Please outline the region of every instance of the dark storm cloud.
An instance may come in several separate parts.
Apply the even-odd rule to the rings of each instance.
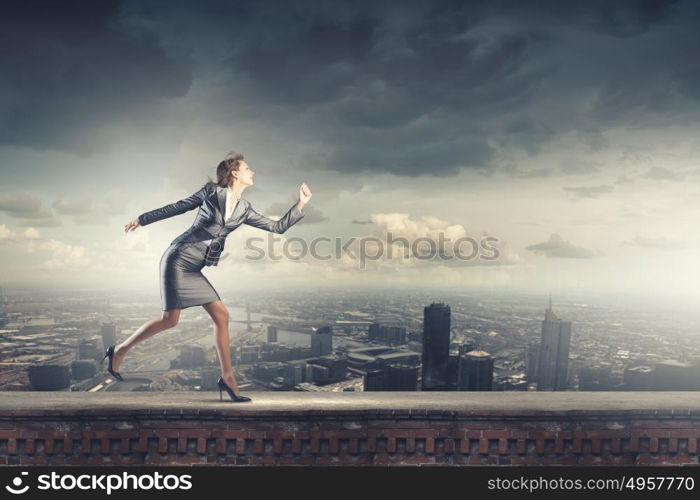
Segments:
[[[28,193],[9,193],[0,196],[0,211],[11,217],[16,219],[23,224],[28,226],[47,227],[53,227],[61,225],[60,219],[56,217],[52,210],[43,209],[41,201],[36,195]]]
[[[518,178],[526,179],[531,178],[542,178],[551,176],[551,171],[545,168],[538,168],[527,170],[521,168],[514,164],[509,164],[502,167],[501,171],[510,175],[513,177]]]
[[[400,3],[379,2],[283,3],[255,9],[250,3],[238,4],[220,17],[240,19],[236,29],[225,34],[232,48],[224,66],[231,74],[231,106],[240,116],[273,118],[282,128],[294,123],[294,130],[281,132],[318,146],[318,165],[345,172],[369,171],[408,176],[421,175],[449,176],[466,167],[483,168],[491,164],[497,149],[520,150],[532,155],[557,135],[571,131],[593,151],[607,147],[606,129],[632,123],[638,128],[668,123],[670,117],[686,122],[698,119],[700,67],[692,52],[700,47],[700,37],[692,25],[698,10],[691,2],[653,1],[535,2],[460,2]],[[212,29],[218,24],[211,11],[197,18]]]
[[[116,3],[94,2],[85,14],[75,8],[53,15],[52,24],[24,15],[26,30],[3,27],[3,35],[19,49],[5,64],[12,76],[4,85],[3,96],[15,105],[3,117],[0,138],[6,143],[69,147],[89,140],[107,120],[152,125],[148,118],[163,100],[186,94],[190,83],[187,61],[192,60],[198,107],[187,107],[187,117],[220,129],[243,123],[302,146],[297,162],[348,173],[388,173],[404,176],[452,176],[464,168],[492,169],[501,150],[537,154],[550,140],[570,131],[593,151],[608,146],[607,129],[630,125],[639,128],[698,122],[700,94],[700,31],[696,29],[700,7],[696,2],[638,0],[571,2],[497,1],[384,2],[380,1],[157,2],[127,1],[121,10]],[[29,61],[28,70],[19,71],[19,63]],[[49,76],[43,87],[35,82]]]
[[[602,165],[600,162],[595,162],[569,157],[561,160],[560,163],[560,173],[563,175],[588,175],[599,172]]]
[[[115,125],[123,125],[139,129],[156,124],[160,105],[164,100],[185,95],[190,85],[190,74],[187,64],[169,58],[153,37],[145,33],[129,32],[119,28],[118,17],[120,1],[108,0],[94,2],[74,1],[19,1],[4,2],[0,25],[0,144],[42,149],[55,149],[84,152],[97,150],[110,142],[109,133]]]
[[[497,100],[501,106],[515,105],[527,95],[533,76],[530,71],[522,71],[532,45],[540,42],[536,34],[524,33],[504,34],[486,45],[463,35],[479,18],[472,5],[438,4],[432,8],[418,4],[402,6],[401,16],[393,6],[365,3],[346,7],[344,16],[308,8],[304,15],[290,15],[296,22],[293,30],[277,25],[257,26],[255,38],[247,39],[244,32],[236,42],[239,49],[228,61],[235,70],[239,89],[263,106],[284,107],[291,113],[302,113],[308,118],[307,126],[312,127],[312,139],[324,145],[324,165],[337,170],[387,172],[399,175],[455,175],[460,168],[481,166],[489,162],[494,152],[488,141],[488,131],[476,120],[472,121],[465,115],[482,116],[488,112],[488,103]],[[549,134],[547,127],[519,117],[510,124],[508,142],[530,146],[533,138]]]
[[[588,145],[591,150],[596,151],[601,150],[608,146],[609,142],[605,136],[600,130],[596,129],[590,129],[588,130],[582,129],[577,131],[577,136],[580,141]]]
[[[656,23],[668,17],[673,7],[679,0],[639,0],[610,2],[609,0],[589,0],[585,2],[563,2],[555,0],[538,2],[544,12],[542,13],[567,24],[618,38],[628,38],[643,35]],[[527,2],[520,2],[522,6]]]
[[[543,255],[549,258],[591,258],[601,256],[600,252],[597,253],[585,248],[573,244],[565,240],[558,234],[551,234],[548,241],[527,246],[526,249],[538,254]]]

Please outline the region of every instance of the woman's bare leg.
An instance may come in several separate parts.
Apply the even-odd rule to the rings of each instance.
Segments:
[[[146,322],[140,327],[127,339],[123,342],[115,346],[115,352],[112,364],[114,372],[118,370],[127,352],[136,345],[141,342],[162,331],[176,326],[179,320],[180,313],[180,309],[164,310],[161,318],[154,318]]]
[[[233,390],[236,395],[240,395],[234,374],[231,362],[229,331],[229,313],[222,301],[218,300],[201,306],[210,314],[214,322],[215,343],[218,356],[220,362],[221,376],[229,387]]]

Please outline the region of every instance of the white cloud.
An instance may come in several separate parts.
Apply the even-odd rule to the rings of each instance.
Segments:
[[[88,257],[86,248],[78,245],[70,245],[55,239],[49,239],[42,244],[41,249],[48,251],[50,255],[48,260],[44,261],[42,267],[49,270],[69,270],[84,269],[90,266],[90,260]]]
[[[9,229],[6,225],[2,224],[0,224],[0,241],[9,240],[13,240],[16,238],[16,234]]]
[[[39,231],[32,227],[28,227],[23,233],[25,238],[30,239],[39,239],[40,235]]]

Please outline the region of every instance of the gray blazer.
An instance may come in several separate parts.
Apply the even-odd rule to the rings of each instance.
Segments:
[[[140,226],[144,226],[160,220],[184,213],[197,207],[199,210],[191,227],[173,240],[170,244],[190,242],[210,241],[205,256],[205,266],[216,266],[223,251],[226,237],[242,224],[245,224],[272,232],[281,234],[304,217],[304,213],[297,208],[295,203],[282,218],[276,221],[271,220],[255,211],[248,200],[240,198],[228,220],[224,220],[226,200],[226,189],[211,183],[207,182],[200,190],[188,197],[176,202],[142,214],[138,218]]]

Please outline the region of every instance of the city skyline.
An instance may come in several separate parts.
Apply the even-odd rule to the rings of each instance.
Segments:
[[[590,303],[553,299],[554,306],[541,296],[480,295],[464,293],[445,295],[443,305],[450,308],[449,324],[437,320],[435,334],[449,327],[449,343],[439,342],[425,335],[427,310],[439,306],[422,292],[387,294],[340,292],[292,297],[283,292],[254,295],[254,306],[232,306],[231,313],[233,362],[245,390],[357,391],[366,390],[478,390],[511,391],[538,391],[537,358],[530,355],[539,351],[543,334],[558,328],[543,328],[556,315],[572,325],[566,382],[553,390],[579,391],[640,390],[695,390],[700,366],[700,342],[695,319],[673,310],[650,311],[645,305],[607,302]],[[114,296],[108,301],[92,295],[66,297],[64,292],[53,297],[4,294],[0,302],[1,382],[5,390],[18,390],[46,369],[52,384],[75,373],[84,379],[70,381],[75,390],[161,391],[214,389],[218,371],[208,318],[194,310],[168,334],[155,336],[134,352],[122,369],[127,381],[115,384],[96,361],[103,356],[105,344],[129,335],[150,309],[138,297]],[[421,385],[422,352],[436,359],[427,366],[446,379],[440,388]],[[479,368],[472,361],[486,361]],[[471,373],[478,377],[472,386]]]

